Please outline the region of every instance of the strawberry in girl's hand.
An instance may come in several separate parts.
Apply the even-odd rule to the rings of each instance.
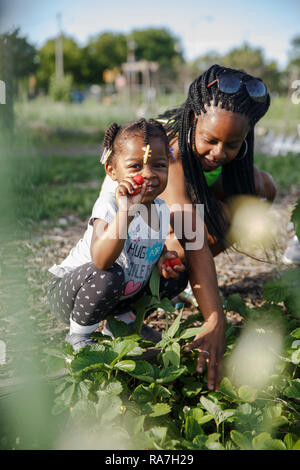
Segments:
[[[138,174],[134,176],[133,179],[135,182],[137,184],[141,186],[144,182],[144,179],[142,175]],[[139,194],[140,193],[142,188],[139,187],[134,190],[133,195]]]
[[[176,258],[166,259],[163,264],[167,267],[173,267],[177,265],[181,265],[181,261],[177,256]]]

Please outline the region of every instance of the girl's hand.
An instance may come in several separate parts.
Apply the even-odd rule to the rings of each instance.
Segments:
[[[146,188],[146,183],[144,180],[141,185],[134,181],[134,176],[128,176],[122,180],[116,190],[116,200],[120,211],[127,211],[136,204],[140,204],[144,195]]]
[[[180,272],[185,272],[185,267],[182,263],[178,256],[176,251],[165,251],[160,257],[158,261],[158,268],[159,274],[165,278],[178,278]]]
[[[185,348],[188,351],[192,349],[198,349],[200,352],[196,369],[198,373],[203,373],[205,364],[207,365],[208,379],[208,389],[218,391],[218,387],[221,380],[221,365],[222,357],[225,351],[225,324],[226,326],[225,315],[222,319],[219,315],[211,315],[203,324],[203,332],[199,333]]]

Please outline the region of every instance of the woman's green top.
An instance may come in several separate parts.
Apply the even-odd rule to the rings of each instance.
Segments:
[[[214,170],[207,172],[204,171],[204,173],[206,180],[208,186],[211,186],[218,178],[222,172],[222,167],[220,166]]]

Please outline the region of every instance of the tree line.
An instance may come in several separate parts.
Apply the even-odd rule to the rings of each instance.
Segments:
[[[295,37],[291,42],[287,66],[285,70],[280,70],[276,61],[266,59],[263,48],[252,46],[246,42],[239,46],[231,49],[225,54],[221,54],[216,51],[212,51],[200,56],[195,60],[187,62],[184,57],[183,48],[178,37],[172,32],[166,28],[148,28],[133,30],[129,35],[112,32],[105,32],[91,37],[85,46],[80,46],[73,37],[63,36],[63,47],[64,69],[66,73],[72,76],[74,87],[81,88],[91,84],[102,84],[105,76],[105,70],[121,70],[121,65],[128,60],[129,56],[135,60],[145,60],[159,62],[159,83],[178,83],[187,79],[191,80],[201,73],[214,63],[244,70],[253,75],[261,77],[266,83],[272,93],[282,94],[287,92],[290,85],[290,78],[294,69],[300,71],[300,35]],[[48,93],[51,79],[55,74],[55,64],[56,38],[49,39],[43,46],[38,49],[21,34],[20,29],[1,36],[2,42],[9,38],[15,88],[17,92],[19,81],[31,75],[35,75],[36,83],[36,89]],[[1,78],[1,62],[0,64],[0,80]]]

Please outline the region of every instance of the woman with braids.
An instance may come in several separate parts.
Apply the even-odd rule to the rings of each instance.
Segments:
[[[91,333],[99,326],[99,322],[112,315],[127,324],[129,333],[133,332],[135,313],[127,307],[139,298],[150,293],[148,282],[153,268],[156,264],[161,277],[160,292],[163,297],[173,298],[186,287],[188,280],[184,265],[177,259],[179,263],[175,267],[168,266],[166,260],[177,258],[177,253],[168,251],[165,245],[165,240],[169,230],[169,211],[167,205],[157,197],[166,188],[170,153],[167,136],[162,125],[154,120],[146,121],[142,119],[136,122],[121,126],[113,123],[106,132],[104,140],[104,150],[101,161],[105,166],[105,171],[116,184],[117,188],[99,196],[95,203],[84,236],[70,252],[60,265],[54,265],[49,270],[54,276],[48,288],[48,297],[51,311],[60,320],[71,326],[66,339],[76,350],[93,343]],[[161,334],[144,324],[141,333],[143,338],[157,343],[161,338]],[[102,333],[112,336],[109,326],[106,325]]]
[[[242,194],[251,194],[271,201],[275,198],[276,190],[271,176],[264,172],[258,170],[253,161],[254,137],[254,125],[262,118],[269,108],[270,98],[264,83],[260,80],[240,71],[214,65],[190,84],[187,100],[179,107],[167,112],[159,118],[165,125],[174,158],[170,161],[168,183],[165,190],[160,196],[169,206],[171,213],[171,222],[170,235],[166,243],[169,250],[177,252],[186,265],[190,284],[204,319],[203,332],[196,336],[187,348],[197,348],[200,352],[196,371],[201,373],[207,364],[209,389],[217,389],[221,376],[221,361],[225,346],[225,319],[219,294],[215,267],[213,256],[226,249],[226,232],[230,223],[226,215],[226,199],[232,196]],[[181,219],[188,224],[194,223],[196,216],[196,204],[204,204],[205,241],[201,249],[193,250],[187,249],[187,241],[184,237],[185,229],[181,238],[174,233],[176,214],[172,209],[174,205],[186,214],[185,208],[192,204],[193,210],[192,222],[189,217]],[[112,183],[107,177],[101,192],[107,191]]]

